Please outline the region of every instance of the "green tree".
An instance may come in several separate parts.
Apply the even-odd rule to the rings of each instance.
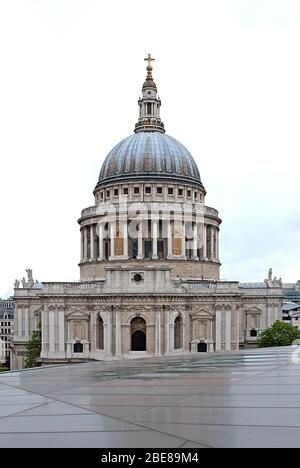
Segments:
[[[272,326],[263,331],[260,335],[257,343],[258,347],[267,347],[288,346],[292,344],[295,340],[300,338],[300,331],[295,327],[293,325],[284,323],[280,321],[276,321]]]
[[[33,331],[31,337],[31,338],[27,343],[26,347],[25,360],[24,358],[25,364],[25,368],[29,368],[36,367],[40,365],[37,361],[37,360],[40,356],[42,346],[41,333],[41,328],[39,323],[38,329]]]

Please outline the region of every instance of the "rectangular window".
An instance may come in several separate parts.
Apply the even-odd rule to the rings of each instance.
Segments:
[[[145,186],[145,193],[147,194],[151,194],[151,187],[147,186],[146,188]]]
[[[147,103],[147,113],[150,117],[151,113],[151,103]]]
[[[187,190],[187,197],[191,198],[191,190]]]
[[[100,195],[100,199],[103,200],[104,196],[103,192],[101,192]]]
[[[156,191],[158,195],[161,195],[163,192],[162,187],[157,187]]]
[[[168,195],[173,195],[174,191],[172,187],[169,187],[168,190]]]
[[[124,195],[128,195],[128,187],[124,187],[123,189],[123,193]]]
[[[139,187],[134,187],[134,194],[137,195],[140,193]]]
[[[115,197],[118,196],[119,192],[118,189],[114,189],[114,195]]]
[[[179,196],[183,196],[183,189],[181,188],[178,189],[178,194]]]
[[[198,193],[196,190],[194,193],[194,198],[197,199],[198,197]]]
[[[145,258],[150,259],[152,258],[152,241],[150,240],[145,240]]]
[[[110,192],[108,189],[106,192],[106,198],[110,198]]]

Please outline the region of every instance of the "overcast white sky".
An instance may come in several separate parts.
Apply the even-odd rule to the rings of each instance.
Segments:
[[[93,204],[93,192],[104,157],[118,141],[132,133],[138,114],[137,101],[145,75],[144,58],[149,51],[155,56],[154,75],[162,101],[162,116],[167,132],[187,146],[197,162],[207,193],[207,204],[218,209],[223,220],[221,235],[222,278],[245,281],[264,280],[269,268],[286,282],[300,279],[299,265],[300,255],[299,176],[300,132],[300,2],[296,0],[155,0],[148,2],[133,0],[0,0],[0,161],[1,239],[0,298],[8,293],[15,279],[25,276],[25,268],[33,268],[34,276],[42,281],[74,280],[79,278],[79,231],[77,221],[82,209]]]

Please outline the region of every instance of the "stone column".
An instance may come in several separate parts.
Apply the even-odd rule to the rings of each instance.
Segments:
[[[115,256],[115,224],[116,223],[112,222],[110,224],[110,238],[111,256],[110,256],[113,260]]]
[[[199,260],[198,255],[198,228],[197,223],[195,223],[193,229],[193,260]]]
[[[215,314],[215,350],[218,351],[216,352],[221,351],[222,347],[221,343],[222,323],[222,312],[221,310],[217,310]]]
[[[94,261],[95,259],[95,246],[94,229],[94,225],[91,225],[90,228],[90,261]]]
[[[267,304],[267,327],[270,327],[272,324],[272,304]]]
[[[46,357],[46,355],[48,351],[48,345],[49,341],[48,332],[48,308],[49,307],[45,306],[43,312],[42,310],[41,318],[42,338],[42,346],[41,357]]]
[[[88,259],[88,236],[87,227],[82,228],[84,229],[84,261],[87,261]]]
[[[143,225],[142,220],[139,224],[138,233],[138,254],[137,259],[141,260],[141,259],[145,258],[143,256]]]
[[[214,237],[214,230],[213,226],[210,226],[210,250],[209,257],[211,261],[214,259],[214,241],[213,243]]]
[[[18,306],[17,313],[17,333],[18,339],[21,339],[23,335],[22,324],[22,306]]]
[[[237,352],[239,350],[240,332],[240,311],[238,308],[235,313],[236,329],[236,348]]]
[[[90,317],[91,335],[90,342],[91,340],[91,352],[94,353],[95,353],[98,347],[97,340],[97,311],[92,311]]]
[[[152,220],[152,244],[153,252],[152,259],[158,259],[157,245],[158,235],[158,220],[156,219],[154,220]]]
[[[81,257],[81,262],[85,261],[84,260],[84,233],[83,229],[81,229],[80,234],[81,234],[80,237],[80,243],[81,241],[80,249],[81,255],[80,259]]]
[[[172,246],[172,234],[171,223],[172,222],[168,221],[167,228],[167,235],[168,237],[167,242],[168,246],[167,251],[168,251],[167,256],[168,260],[170,257],[171,259],[173,255]]]
[[[122,343],[121,342],[121,312],[118,307],[116,310],[115,319],[115,355],[119,357],[121,356]]]
[[[107,333],[106,340],[104,344],[105,349],[108,354],[111,354],[112,352],[111,348],[112,338],[112,312],[110,309],[107,313]]]
[[[164,354],[167,355],[169,354],[170,350],[170,335],[169,316],[169,312],[170,311],[166,310],[164,312]]]
[[[195,318],[193,321],[192,319],[192,341],[196,340],[198,339],[197,332],[197,326],[198,322]]]
[[[59,310],[58,314],[59,316],[59,353],[65,353],[65,315],[64,310]]]
[[[181,253],[182,257],[186,258],[186,228],[185,223],[183,220],[182,227],[182,251]]]
[[[104,240],[104,227],[103,223],[99,223],[99,255],[98,259],[99,261],[103,261],[104,257],[104,250],[103,246]]]
[[[226,310],[225,313],[225,350],[227,351],[231,351],[231,310]]]
[[[128,226],[127,219],[122,222],[123,234],[123,254],[126,259],[128,259]]]
[[[161,353],[161,324],[160,309],[157,309],[155,312],[155,353],[156,355],[160,355]]]
[[[219,229],[216,229],[216,260],[219,261]]]
[[[30,339],[29,332],[29,310],[28,306],[23,306],[23,310],[24,326],[24,334],[25,340],[29,340]]]
[[[186,341],[187,331],[186,329],[187,323],[185,319],[185,315],[181,314],[182,320],[182,346],[184,350],[189,349],[186,346]]]
[[[207,227],[205,223],[203,226],[203,260],[207,260]]]
[[[55,353],[55,312],[54,310],[50,310],[49,313],[49,352],[51,353]]]

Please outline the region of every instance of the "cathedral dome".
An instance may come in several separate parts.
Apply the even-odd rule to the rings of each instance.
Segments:
[[[151,180],[156,179],[177,181],[183,183],[195,184],[203,188],[198,168],[191,154],[182,144],[172,137],[160,131],[138,131],[138,132],[126,138],[120,142],[110,151],[103,164],[98,181],[97,188],[104,185],[122,180]]]

